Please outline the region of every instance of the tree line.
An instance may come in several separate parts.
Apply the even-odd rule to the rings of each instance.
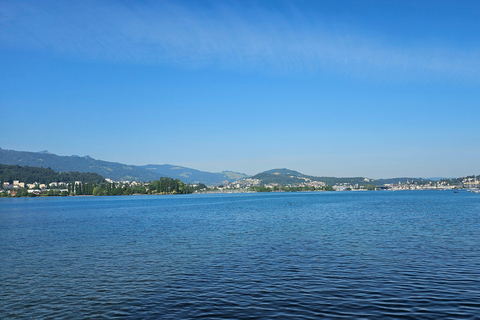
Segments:
[[[41,196],[56,196],[83,195],[106,196],[122,195],[145,194],[189,194],[198,189],[206,186],[202,184],[196,187],[184,183],[177,179],[163,177],[145,185],[133,185],[125,183],[97,183],[93,182],[81,183],[68,183],[65,189],[51,189],[42,193]],[[26,188],[18,188],[15,197],[24,197],[26,196],[33,197],[37,196],[37,194],[30,192],[30,194]],[[0,193],[0,197],[9,197],[10,195],[6,192]]]
[[[335,191],[332,186],[325,186],[321,187],[305,186],[275,186],[272,188],[267,187],[263,186],[254,186],[250,187],[247,189],[248,191],[259,192],[271,192],[282,191],[289,192],[310,191]]]
[[[6,182],[13,183],[14,180],[18,180],[21,182],[47,184],[54,182],[59,182],[74,183],[75,181],[79,181],[91,183],[100,183],[105,182],[105,179],[100,175],[96,173],[86,173],[73,171],[67,172],[57,172],[50,168],[35,167],[14,165],[8,165],[0,164],[0,182]]]

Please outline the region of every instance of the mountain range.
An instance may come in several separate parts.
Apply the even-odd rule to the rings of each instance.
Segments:
[[[152,181],[164,177],[168,177],[181,180],[186,183],[203,183],[209,185],[216,185],[234,181],[248,176],[246,174],[228,171],[217,173],[207,172],[185,167],[166,164],[160,165],[151,164],[142,166],[137,166],[94,159],[88,155],[83,157],[75,155],[71,156],[62,156],[56,155],[47,151],[34,152],[7,150],[0,148],[0,164],[50,168],[56,171],[63,172],[75,171],[80,172],[90,172],[97,173],[106,178],[116,181],[126,180],[131,181]]]
[[[218,185],[236,181],[248,177],[246,174],[229,171],[225,171],[218,173],[207,172],[181,166],[165,164],[160,165],[152,164],[138,166],[100,160],[95,159],[87,155],[82,157],[77,155],[67,156],[59,156],[47,151],[33,152],[7,150],[0,148],[0,164],[50,168],[60,172],[87,172],[96,173],[106,178],[116,181],[152,181],[164,177],[178,179],[185,183],[202,183],[208,185]],[[422,182],[429,181],[428,179],[414,178],[370,179],[363,177],[349,177],[345,178],[331,177],[319,177],[306,175],[294,170],[282,168],[269,170],[255,175],[251,178],[260,180],[262,185],[268,184],[291,185],[303,183],[307,180],[320,181],[332,186],[338,184],[362,185],[369,184],[378,186],[388,183],[405,183],[407,180],[411,182]]]

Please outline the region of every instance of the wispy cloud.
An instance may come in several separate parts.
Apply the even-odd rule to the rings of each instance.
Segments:
[[[40,1],[0,1],[0,47],[9,47],[49,51],[62,55],[71,55],[87,59],[172,65],[190,68],[203,68],[207,67],[293,73],[300,72],[331,72],[361,77],[368,76],[407,79],[411,77],[428,79],[443,78],[477,78],[480,74],[480,52],[473,47],[467,51],[451,48],[446,44],[398,44],[380,30],[375,34],[355,29],[346,22],[327,23],[320,14],[316,15],[292,4],[284,4],[283,10],[262,7],[255,3],[214,2],[208,3],[157,2],[151,3],[107,1]]]

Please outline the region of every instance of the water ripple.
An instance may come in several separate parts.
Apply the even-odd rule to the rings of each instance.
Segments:
[[[0,200],[0,313],[3,319],[263,319],[349,319],[478,319],[480,312],[480,233],[477,223],[480,217],[480,199],[471,194],[456,195],[439,192],[322,193],[164,197],[118,197],[43,199],[32,201]]]

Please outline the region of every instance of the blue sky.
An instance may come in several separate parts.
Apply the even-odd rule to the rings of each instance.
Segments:
[[[274,168],[287,167],[310,175],[387,177],[410,176],[425,177],[479,174],[480,144],[480,19],[480,4],[476,1],[125,1],[0,1],[0,103],[2,132],[0,148],[30,151],[48,150],[59,155],[89,155],[95,158],[131,164],[176,164],[214,172],[230,170],[252,174]]]

